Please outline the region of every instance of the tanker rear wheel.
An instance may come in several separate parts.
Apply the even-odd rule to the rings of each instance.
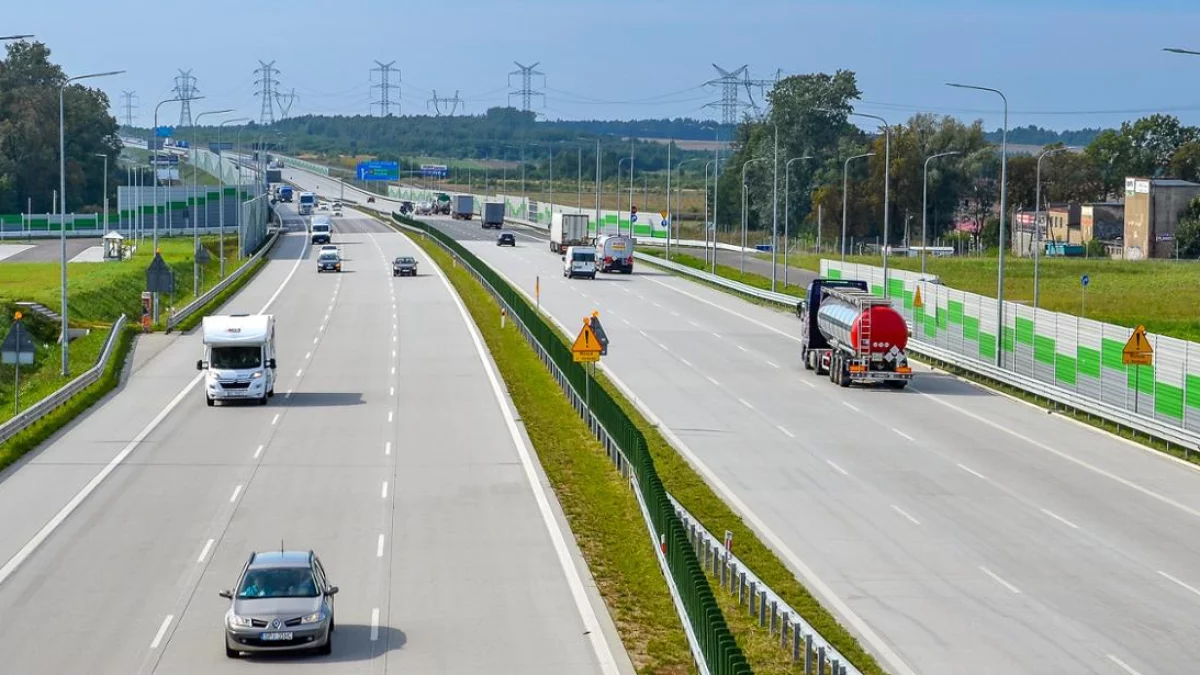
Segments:
[[[813,361],[813,351],[806,350],[802,352],[802,359],[806,370],[814,370]]]

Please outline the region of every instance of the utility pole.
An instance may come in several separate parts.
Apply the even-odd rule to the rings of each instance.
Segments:
[[[258,78],[254,83],[262,87],[255,95],[260,96],[262,100],[259,123],[264,125],[275,123],[274,111],[275,89],[279,83],[273,76],[281,72],[273,67],[274,61],[266,62],[259,60],[260,67],[254,71]]]
[[[513,75],[520,75],[522,79],[522,84],[520,89],[508,92],[509,100],[514,96],[520,96],[522,104],[520,109],[524,112],[529,112],[531,108],[531,99],[536,96],[541,97],[544,106],[545,97],[543,93],[532,88],[532,79],[535,75],[543,77],[543,87],[545,87],[545,74],[535,69],[540,62],[536,62],[528,67],[513,61],[520,70],[509,72],[509,86],[512,87],[511,80]]]
[[[196,78],[191,75],[192,69],[185,70],[179,69],[180,75],[174,78],[175,86],[173,91],[180,103],[180,114],[178,127],[193,127],[193,122],[190,107],[190,101],[194,100],[199,91],[195,86]]]
[[[391,97],[391,90],[396,89],[399,98],[401,73],[399,69],[392,68],[397,61],[385,63],[376,60],[377,68],[372,69],[371,73],[380,72],[380,82],[371,86],[372,91],[379,89],[381,93],[379,99],[370,104],[380,106],[380,117],[386,117],[391,116],[391,107],[395,105],[400,115],[400,101],[393,103]],[[390,76],[392,72],[396,73],[397,84],[392,84]]]
[[[136,106],[135,99],[138,98],[135,91],[122,91],[122,97],[124,101],[122,105],[124,109],[124,123],[126,127],[133,127],[133,110]]]
[[[720,76],[706,83],[707,86],[717,86],[721,87],[722,96],[720,100],[706,104],[706,107],[718,108],[721,113],[722,124],[729,125],[736,124],[740,105],[738,88],[741,82],[738,78],[746,73],[748,66],[746,65],[731,71],[712,64]]]

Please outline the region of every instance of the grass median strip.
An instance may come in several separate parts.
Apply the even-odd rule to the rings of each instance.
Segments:
[[[625,646],[638,672],[668,675],[696,672],[686,638],[648,536],[637,498],[606,457],[603,449],[559,390],[556,382],[513,324],[502,330],[499,323],[500,307],[489,293],[436,244],[421,236],[413,237],[420,247],[438,263],[460,295],[484,337],[583,554]]]

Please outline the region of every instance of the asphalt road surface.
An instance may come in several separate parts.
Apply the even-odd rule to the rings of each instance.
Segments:
[[[61,258],[61,239],[32,239],[28,240],[13,238],[0,241],[0,247],[7,245],[28,247],[13,255],[5,257],[0,255],[0,262],[59,262]],[[101,240],[97,238],[67,238],[66,243],[68,261],[89,248],[101,245]]]
[[[263,311],[277,315],[278,386],[270,405],[205,406],[195,363],[202,353],[200,335],[148,336],[136,345],[131,373],[121,389],[0,478],[0,609],[6,621],[0,639],[6,673],[137,673],[308,672],[347,673],[631,673],[631,668],[565,525],[480,343],[444,280],[409,240],[372,220],[351,214],[339,219],[335,239],[347,257],[343,274],[317,274],[305,234],[285,234],[258,277],[224,309],[227,313]],[[229,602],[216,593],[231,586],[251,550],[314,549],[338,587],[335,642],[332,656],[225,658],[221,624]],[[420,277],[393,279],[388,260],[403,253],[421,260]]]

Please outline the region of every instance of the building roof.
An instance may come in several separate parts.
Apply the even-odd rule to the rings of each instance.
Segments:
[[[1178,179],[1154,179],[1150,181],[1154,187],[1195,187],[1200,188],[1200,183],[1196,183]]]

